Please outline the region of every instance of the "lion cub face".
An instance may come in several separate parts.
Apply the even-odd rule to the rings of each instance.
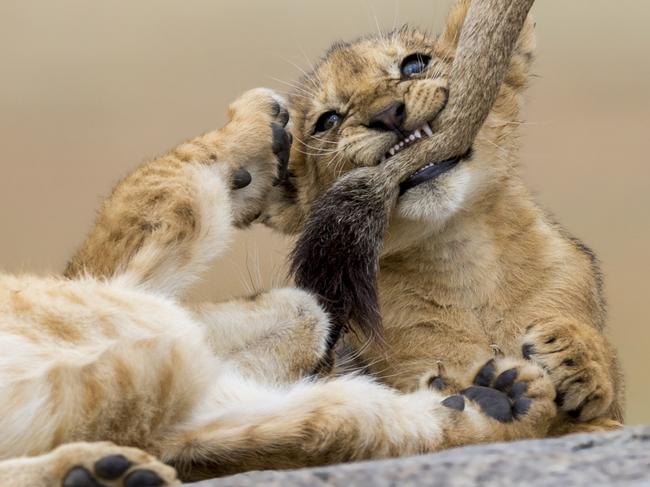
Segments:
[[[282,196],[272,203],[266,223],[289,232],[298,232],[311,203],[344,173],[358,167],[381,164],[404,148],[409,147],[409,157],[417,158],[420,169],[407,180],[396,210],[396,218],[443,223],[459,211],[480,203],[497,188],[512,170],[511,155],[516,145],[515,129],[519,106],[519,93],[525,84],[532,46],[532,28],[527,24],[516,49],[509,73],[491,114],[476,140],[471,158],[445,168],[428,159],[424,150],[418,152],[418,143],[432,134],[432,123],[446,104],[449,90],[447,79],[465,10],[462,2],[451,15],[445,33],[436,40],[418,31],[403,29],[382,37],[368,37],[349,43],[335,44],[310,74],[301,80],[300,86],[291,97],[292,125],[294,144],[289,165],[290,178],[284,187]]]

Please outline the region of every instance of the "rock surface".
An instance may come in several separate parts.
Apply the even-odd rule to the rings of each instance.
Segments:
[[[650,427],[634,427],[611,433],[573,435],[555,439],[526,441],[506,444],[496,444],[464,447],[430,455],[291,471],[255,472],[193,484],[194,487],[221,487],[270,486],[274,487],[333,486],[349,487],[360,486],[385,487],[436,486],[455,487],[476,486],[503,487],[514,486],[537,487],[594,486],[619,486],[650,487]]]

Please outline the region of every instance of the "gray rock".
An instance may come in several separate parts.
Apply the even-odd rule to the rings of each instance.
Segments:
[[[218,487],[271,486],[276,487],[325,486],[353,487],[358,486],[387,487],[432,486],[459,487],[471,486],[502,487],[515,486],[538,487],[591,486],[650,486],[650,427],[636,427],[608,433],[574,435],[560,438],[463,447],[438,453],[413,457],[289,471],[252,472],[230,477],[205,481],[192,485],[196,487]]]

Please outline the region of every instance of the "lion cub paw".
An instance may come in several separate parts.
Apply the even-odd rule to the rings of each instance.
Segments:
[[[120,447],[108,442],[96,443],[75,443],[63,445],[50,453],[52,459],[57,485],[64,487],[152,487],[176,485],[180,485],[174,469],[141,450],[127,447]]]
[[[429,389],[437,391],[444,395],[449,395],[456,394],[464,387],[461,383],[453,378],[447,373],[443,363],[438,360],[436,369],[428,371],[422,375],[419,379],[418,385],[420,389]]]
[[[564,322],[536,322],[527,328],[522,347],[522,353],[525,358],[533,361],[540,365],[547,371],[557,390],[557,403],[559,408],[580,421],[587,421],[604,415],[610,407],[614,398],[612,379],[607,369],[610,359],[603,339],[599,332],[587,326]]]
[[[292,138],[287,128],[289,121],[289,113],[285,99],[270,89],[258,88],[246,92],[230,105],[228,112],[229,121],[224,130],[224,157],[231,167],[231,187],[233,191],[233,212],[237,226],[243,226],[251,222],[261,213],[266,196],[274,185],[288,177],[288,164]]]
[[[448,397],[441,404],[454,409],[464,409],[465,400],[475,404],[484,415],[508,428],[503,435],[504,439],[524,438],[545,435],[550,426],[552,418],[556,416],[556,407],[554,403],[555,391],[550,379],[540,367],[520,360],[503,358],[505,359],[492,359],[483,365],[478,371],[471,386],[463,390],[460,394]]]

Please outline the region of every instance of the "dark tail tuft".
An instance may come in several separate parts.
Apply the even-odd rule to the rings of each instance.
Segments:
[[[379,253],[388,219],[385,198],[368,180],[353,179],[340,181],[314,203],[303,231],[292,252],[290,271],[299,287],[309,291],[319,297],[321,304],[328,313],[334,325],[329,343],[333,348],[342,332],[351,326],[357,328],[369,338],[383,340],[382,326],[377,293],[377,277]]]

